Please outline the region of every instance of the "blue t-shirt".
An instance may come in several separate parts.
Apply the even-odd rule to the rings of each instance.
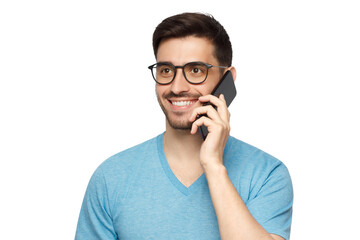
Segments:
[[[81,209],[75,240],[81,240],[118,239],[122,240],[135,239],[182,239],[202,239],[207,240],[220,239],[219,229],[205,174],[201,176],[189,187],[184,186],[173,173],[166,159],[163,148],[163,133],[153,139],[114,155],[102,163],[97,169],[90,180]],[[230,179],[253,216],[269,233],[277,234],[288,240],[291,226],[293,196],[291,180],[287,169],[282,162],[258,149],[230,136],[224,151],[223,161]]]

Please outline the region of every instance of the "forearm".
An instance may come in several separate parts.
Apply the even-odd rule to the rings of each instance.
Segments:
[[[221,238],[222,240],[243,239],[249,240],[256,239],[269,239],[273,240],[272,236],[254,219],[248,209],[230,180],[227,173],[226,168],[222,165],[217,166],[212,166],[204,169],[208,183],[212,201],[217,215]]]

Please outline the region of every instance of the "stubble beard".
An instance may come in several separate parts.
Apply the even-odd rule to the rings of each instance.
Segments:
[[[166,118],[167,123],[174,129],[179,130],[191,130],[192,125],[192,121],[191,123],[184,115],[186,114],[181,113],[175,114],[177,113],[172,114],[175,116],[172,118],[171,118],[169,113],[161,101],[159,96],[157,94],[157,99],[160,106]],[[169,93],[163,97],[163,99],[167,99],[171,96],[182,97],[185,95],[176,95],[172,93]],[[200,96],[191,96],[194,98],[198,98]]]

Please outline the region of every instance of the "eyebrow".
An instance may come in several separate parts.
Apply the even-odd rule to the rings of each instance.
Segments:
[[[171,64],[175,66],[172,62],[166,61],[162,61],[160,62],[155,63],[158,64]]]

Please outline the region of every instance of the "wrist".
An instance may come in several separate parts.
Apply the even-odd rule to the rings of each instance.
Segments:
[[[224,173],[226,173],[226,169],[222,162],[213,162],[211,163],[207,163],[202,165],[204,172],[206,176],[210,176],[215,175],[213,176],[218,176]]]

